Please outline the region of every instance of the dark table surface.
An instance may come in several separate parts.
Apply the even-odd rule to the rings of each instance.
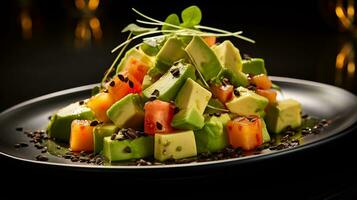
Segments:
[[[98,39],[92,37],[87,41],[74,33],[81,20],[85,19],[84,14],[77,10],[72,1],[8,1],[0,23],[2,27],[0,32],[0,111],[26,100],[49,93],[69,88],[98,82],[115,57],[109,51],[125,38],[120,32],[125,25],[136,18],[128,9],[135,7],[150,15],[161,19],[172,11],[176,12],[191,4],[186,1],[163,7],[163,3],[146,3],[142,1],[100,2],[98,9],[92,15],[100,20],[102,37]],[[203,10],[203,24],[234,30],[243,30],[246,35],[255,39],[257,43],[252,45],[243,41],[235,41],[241,52],[256,57],[264,58],[270,75],[312,80],[338,86],[357,94],[357,80],[354,68],[355,59],[354,54],[356,38],[347,31],[339,31],[337,20],[331,7],[336,1],[294,1],[289,3],[273,2],[266,3],[246,2],[230,6],[230,1],[223,1],[222,6],[211,3],[202,3],[195,1]],[[237,168],[230,168],[220,171],[210,171],[186,177],[184,173],[173,176],[169,179],[157,179],[154,175],[150,177],[143,177],[139,180],[149,185],[166,183],[205,186],[207,190],[219,187],[232,194],[237,190],[241,193],[262,196],[269,194],[286,199],[301,198],[319,199],[323,198],[338,199],[348,199],[357,194],[357,171],[355,143],[357,139],[356,131],[337,140],[307,151],[267,161],[255,163]],[[19,178],[28,181],[41,177],[53,180],[66,179],[86,181],[95,179],[108,181],[119,175],[78,171],[74,172],[61,169],[44,168],[40,166],[33,166],[1,157],[1,169],[0,176],[11,186],[18,183]],[[30,31],[21,27],[21,22],[26,23],[26,13],[29,13],[32,24]],[[339,64],[343,56],[347,60]],[[190,189],[199,193],[194,186]],[[233,185],[227,181],[234,181]]]

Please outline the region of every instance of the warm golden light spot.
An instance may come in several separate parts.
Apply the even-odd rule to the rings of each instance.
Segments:
[[[355,70],[355,63],[352,61],[348,63],[347,68],[347,72],[350,74],[354,74]]]
[[[99,22],[98,18],[94,17],[92,19],[91,17],[89,24],[92,29],[96,29],[100,28],[100,20]]]
[[[32,37],[32,20],[30,16],[27,11],[25,11],[25,10],[21,12],[20,17],[20,21],[21,25],[22,33],[24,39],[28,39]]]
[[[336,68],[338,69],[342,69],[344,64],[345,56],[342,52],[338,54],[336,58]]]
[[[85,3],[84,0],[75,0],[75,5],[77,8],[77,9],[81,10],[85,7]]]
[[[97,9],[99,4],[99,0],[89,0],[88,6],[89,10],[92,10],[93,11]]]

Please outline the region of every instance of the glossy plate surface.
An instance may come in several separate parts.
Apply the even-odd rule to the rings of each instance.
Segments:
[[[280,85],[283,91],[284,98],[293,98],[302,103],[304,113],[321,118],[332,120],[331,125],[326,128],[323,132],[317,135],[312,135],[304,139],[303,143],[297,147],[272,152],[263,154],[224,160],[195,163],[166,165],[146,166],[121,166],[117,165],[109,166],[104,166],[90,165],[78,162],[74,163],[68,160],[46,153],[45,155],[49,158],[49,162],[43,162],[37,161],[35,157],[40,154],[40,150],[36,149],[31,143],[28,147],[15,149],[14,144],[22,142],[28,143],[29,139],[26,135],[21,132],[14,130],[18,127],[22,127],[26,130],[35,130],[44,129],[48,122],[48,117],[58,109],[70,103],[90,97],[89,96],[91,90],[96,84],[79,87],[58,92],[43,96],[30,100],[8,109],[0,114],[0,155],[7,156],[21,161],[48,165],[77,169],[96,170],[116,170],[120,171],[153,169],[189,168],[215,167],[240,164],[265,159],[270,159],[274,157],[291,153],[297,151],[305,150],[315,146],[335,139],[356,129],[357,115],[357,97],[354,95],[342,89],[328,85],[309,81],[279,77],[271,77],[275,84]]]

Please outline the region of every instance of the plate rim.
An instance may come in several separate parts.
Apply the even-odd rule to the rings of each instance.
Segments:
[[[178,164],[162,165],[140,166],[122,166],[114,165],[110,166],[102,165],[84,165],[50,162],[46,162],[22,158],[8,154],[4,152],[0,151],[0,155],[5,157],[24,162],[34,164],[72,169],[102,170],[117,170],[140,171],[142,170],[179,169],[210,167],[218,165],[225,166],[229,166],[243,164],[251,162],[255,162],[271,158],[282,156],[289,154],[298,152],[328,143],[349,133],[357,130],[357,122],[355,122],[347,128],[337,133],[317,141],[295,147],[272,152],[267,154],[251,155],[246,157],[233,158],[213,161]],[[97,83],[67,89],[47,94],[21,102],[5,110],[0,113],[0,119],[8,113],[19,108],[44,100],[67,94],[88,90],[100,84]],[[344,89],[331,85],[308,80],[284,77],[273,76],[269,76],[272,81],[278,81],[292,83],[297,83],[306,85],[310,85],[327,88],[325,87],[336,89],[349,95],[357,100],[357,96],[354,94]]]

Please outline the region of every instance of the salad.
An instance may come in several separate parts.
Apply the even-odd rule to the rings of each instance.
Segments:
[[[279,88],[269,79],[263,58],[242,57],[239,49],[227,37],[243,40],[254,43],[254,41],[242,35],[241,31],[231,32],[211,27],[199,25],[202,17],[200,9],[196,6],[190,6],[182,11],[181,18],[175,14],[169,15],[164,22],[152,18],[132,9],[145,20],[136,21],[149,27],[141,27],[135,24],[128,25],[122,32],[129,33],[127,40],[116,47],[112,52],[120,51],[112,66],[106,72],[100,85],[94,88],[91,97],[64,107],[53,114],[47,128],[48,135],[53,140],[69,144],[70,152],[85,152],[103,156],[110,162],[143,159],[149,159],[161,162],[197,157],[199,155],[212,155],[218,152],[250,152],[272,143],[273,138],[286,131],[300,130],[303,122],[301,104],[293,99],[277,99]],[[129,44],[138,41],[134,47],[127,49]]]

